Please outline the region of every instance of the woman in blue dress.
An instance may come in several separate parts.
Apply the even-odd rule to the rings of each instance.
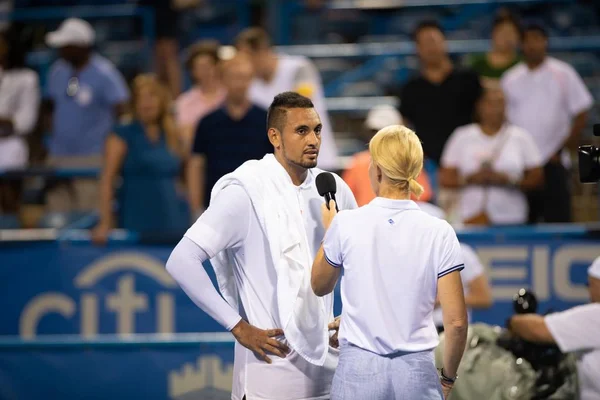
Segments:
[[[170,97],[166,88],[152,75],[139,75],[134,81],[132,90],[133,98],[132,110],[134,114],[131,122],[118,125],[108,137],[105,146],[104,164],[100,182],[100,220],[93,233],[93,238],[96,243],[104,243],[111,228],[115,226],[142,234],[179,234],[188,228],[189,214],[182,196],[178,194],[176,183],[183,163],[183,153],[176,126],[171,113]],[[116,225],[113,216],[113,199],[118,198],[118,217]],[[119,176],[123,179],[115,197],[115,184]]]

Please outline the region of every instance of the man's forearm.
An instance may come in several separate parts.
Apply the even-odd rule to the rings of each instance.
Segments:
[[[212,283],[202,264],[209,256],[197,245],[190,238],[184,237],[175,248],[170,256],[166,266],[168,272],[195,304],[224,327],[228,330],[232,330],[241,319],[239,313],[230,306],[219,294]]]
[[[587,110],[576,115],[573,120],[569,136],[565,142],[564,147],[568,149],[576,149],[578,145],[579,137],[580,139],[582,133],[586,126],[587,118]]]
[[[107,227],[112,227],[113,219],[112,207],[113,197],[113,180],[105,174],[103,173],[100,179],[99,190],[100,203],[99,208],[99,224],[103,225]]]
[[[535,314],[524,314],[522,315],[516,315],[511,318],[509,328],[511,332],[529,342],[552,344],[555,342],[545,323],[543,316]]]

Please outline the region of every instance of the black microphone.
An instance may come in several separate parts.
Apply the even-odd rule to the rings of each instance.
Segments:
[[[335,195],[337,189],[336,186],[336,182],[335,178],[331,173],[327,172],[323,172],[316,176],[316,185],[319,195],[324,196],[328,209],[330,200],[336,201],[336,211],[340,212],[339,211]]]

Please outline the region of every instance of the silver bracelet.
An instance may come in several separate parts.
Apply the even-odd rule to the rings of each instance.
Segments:
[[[440,377],[441,381],[450,384],[454,384],[458,376],[453,377],[455,378],[450,378],[445,375],[444,372],[443,367],[440,371]]]

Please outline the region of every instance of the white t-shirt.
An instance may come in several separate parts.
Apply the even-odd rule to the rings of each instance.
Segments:
[[[513,179],[521,179],[526,170],[541,166],[542,162],[538,148],[529,134],[521,128],[507,123],[502,127],[501,131],[492,136],[484,134],[478,124],[471,124],[457,128],[450,137],[444,148],[441,163],[443,167],[457,168],[460,175],[464,177],[470,176],[480,170],[483,163],[493,158],[492,167],[496,172],[505,173]],[[460,217],[463,222],[479,214],[484,210],[493,224],[520,224],[526,222],[528,211],[527,199],[523,192],[517,189],[502,187],[495,187],[467,186],[461,189],[459,208]]]
[[[5,138],[0,138],[0,169],[21,168],[27,166],[29,152],[24,137],[32,131],[37,123],[40,99],[39,79],[36,73],[32,70],[24,68],[0,72],[0,118],[12,120],[15,134]]]
[[[412,200],[394,200],[378,197],[359,209],[340,212],[334,219],[325,237],[323,245],[326,259],[333,267],[342,267],[341,292],[343,307],[339,336],[340,340],[379,354],[389,354],[400,351],[416,352],[430,350],[438,345],[439,339],[432,317],[437,291],[438,278],[463,268],[463,257],[455,232],[447,222],[423,212]]]
[[[578,353],[578,361],[577,366],[580,390],[580,400],[600,400],[600,302],[580,306],[561,312],[550,314],[545,317],[545,322],[558,346],[563,353]]]
[[[241,307],[240,313],[250,324],[262,329],[282,328],[283,324],[279,321],[276,290],[277,286],[277,274],[269,253],[268,239],[264,234],[249,197],[242,187],[233,185],[223,189],[205,212],[188,231],[185,236],[193,241],[211,257],[226,248],[233,250],[235,263],[234,275],[239,292]],[[239,400],[245,395],[248,400],[271,400],[284,398],[292,400],[329,399],[330,386],[337,361],[337,350],[332,348],[324,366],[320,367],[310,364],[293,351],[283,359],[276,356],[271,357],[273,364],[268,364],[258,358],[250,351],[236,342],[232,399]],[[325,232],[321,220],[321,205],[324,201],[317,191],[314,178],[322,171],[316,168],[310,170],[304,183],[296,187],[298,203],[304,217],[305,227],[309,245],[314,257],[319,248]],[[339,176],[335,175],[338,190],[336,195],[339,210],[357,208],[356,203],[351,191]],[[328,313],[333,315],[333,294],[324,298]]]
[[[277,94],[287,91],[297,91],[311,99],[320,117],[323,126],[321,133],[321,145],[318,160],[318,167],[328,170],[335,170],[339,168],[337,157],[337,148],[328,113],[321,78],[318,71],[310,59],[305,57],[279,54],[277,68],[271,81],[267,82],[258,78],[254,79],[249,90],[249,95],[252,102],[267,109]],[[312,93],[303,93],[304,90]]]
[[[535,70],[530,70],[524,62],[519,63],[504,73],[501,80],[501,84],[507,100],[507,117],[510,122],[524,129],[531,134],[541,153],[543,165],[555,154],[560,150],[563,143],[569,135],[572,124],[572,118],[583,111],[590,109],[593,103],[593,98],[581,78],[571,65],[552,57],[546,57],[545,61]]]

